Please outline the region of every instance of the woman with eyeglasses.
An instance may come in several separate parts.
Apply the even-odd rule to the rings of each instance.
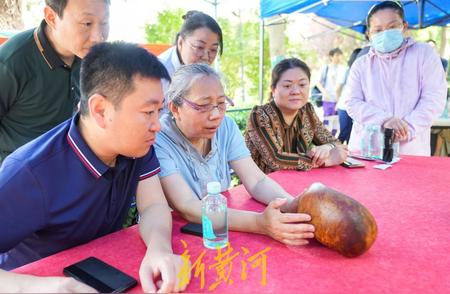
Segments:
[[[314,226],[303,223],[311,219],[309,215],[296,213],[297,201],[260,170],[252,159],[241,134],[235,122],[225,114],[229,100],[225,94],[218,74],[206,64],[193,64],[181,67],[172,78],[167,96],[170,113],[165,114],[160,118],[161,130],[157,136],[155,149],[161,166],[160,178],[164,192],[171,206],[190,222],[201,223],[201,200],[206,194],[206,184],[211,181],[220,181],[223,191],[228,189],[231,181],[230,168],[237,174],[250,195],[258,201],[269,205],[262,213],[232,209],[228,209],[228,221],[230,230],[234,230],[264,234],[288,245],[302,245],[308,243],[307,239],[314,237]]]
[[[223,53],[223,46],[222,31],[218,23],[210,16],[202,12],[193,10],[188,12],[182,17],[184,21],[182,26],[175,39],[175,45],[159,55],[158,57],[165,66],[171,77],[179,67],[183,65],[187,65],[195,63],[204,63],[209,65],[213,64],[217,55]],[[169,85],[167,81],[163,80],[163,92],[166,93]]]
[[[279,62],[272,70],[270,101],[264,105],[254,107],[250,113],[245,134],[245,140],[250,151],[253,159],[262,171],[268,173],[278,170],[288,169],[293,170],[309,170],[316,167],[337,165],[342,163],[346,158],[346,148],[330,133],[317,116],[312,105],[308,101],[310,86],[310,69],[304,62],[296,58],[289,58]]]
[[[359,151],[365,125],[376,125],[394,130],[394,141],[400,142],[400,154],[430,156],[430,131],[433,119],[438,117],[442,113],[445,103],[447,88],[444,72],[439,57],[432,47],[425,43],[419,43],[404,35],[409,23],[405,22],[403,6],[399,1],[383,1],[373,6],[368,13],[367,20],[367,35],[370,41],[371,48],[367,54],[357,59],[351,68],[347,83],[347,89],[343,95],[347,96],[347,111],[354,121],[349,143],[349,151]]]

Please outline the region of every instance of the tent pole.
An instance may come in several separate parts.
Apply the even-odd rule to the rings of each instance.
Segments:
[[[418,4],[419,14],[419,18],[418,29],[424,28],[423,27],[424,11],[425,1],[427,0],[421,0],[416,4]]]
[[[259,63],[259,104],[262,105],[264,93],[264,20],[262,17],[260,20],[260,42]]]

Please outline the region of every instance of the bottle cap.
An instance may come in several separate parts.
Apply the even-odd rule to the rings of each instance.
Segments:
[[[208,182],[207,185],[207,190],[208,194],[219,194],[221,191],[221,184],[218,182]]]

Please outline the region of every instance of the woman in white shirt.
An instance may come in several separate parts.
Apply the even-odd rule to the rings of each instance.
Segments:
[[[183,17],[184,21],[182,26],[175,39],[175,45],[159,55],[158,57],[167,69],[171,77],[181,65],[188,65],[196,63],[205,63],[209,65],[213,64],[218,54],[222,55],[223,47],[222,31],[218,23],[211,16],[199,11],[188,11]],[[167,80],[162,80],[163,91],[166,95],[169,84]],[[165,103],[165,110],[167,110],[167,103]]]

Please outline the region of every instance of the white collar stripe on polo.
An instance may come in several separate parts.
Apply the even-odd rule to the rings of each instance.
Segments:
[[[141,175],[140,174],[139,180],[143,180],[153,176],[158,173],[160,172],[160,167],[157,168],[153,170],[148,172]]]
[[[88,168],[97,178],[101,177],[101,174],[93,165],[82,152],[70,135],[71,134],[67,134],[69,141],[76,153],[83,162]]]

